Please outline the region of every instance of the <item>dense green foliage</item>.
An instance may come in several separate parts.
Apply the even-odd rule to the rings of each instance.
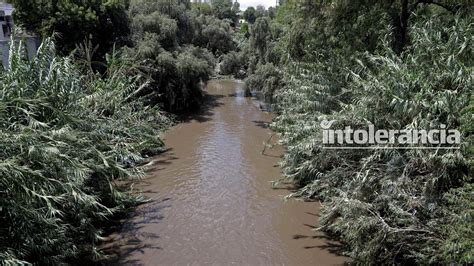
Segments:
[[[244,11],[243,16],[244,18],[248,23],[253,24],[255,21],[257,17],[256,16],[256,11],[254,7],[249,7]]]
[[[207,49],[217,56],[227,53],[235,49],[234,44],[232,37],[230,33],[230,24],[226,21],[220,20],[213,16],[206,16],[200,15],[195,18],[193,22],[194,23],[195,31],[193,41],[192,39],[193,44]]]
[[[237,1],[235,5],[234,5],[232,0],[213,0],[211,1],[211,5],[213,12],[213,14],[216,18],[221,19],[226,19],[230,21],[235,22],[237,19],[237,15],[236,13],[240,11],[240,7]]]
[[[239,32],[234,34],[234,42],[236,46],[233,52],[228,54],[221,59],[221,74],[228,75],[232,74],[239,78],[243,78],[249,76],[247,82],[248,87],[253,87],[253,91],[258,93],[265,92],[273,92],[274,88],[268,88],[277,81],[281,79],[277,71],[270,70],[276,65],[280,63],[280,56],[281,52],[277,42],[280,38],[282,34],[282,25],[274,21],[271,21],[270,17],[263,15],[267,12],[262,12],[261,16],[257,17],[250,29],[248,22],[243,23]],[[266,99],[271,102],[271,96]],[[271,75],[272,79],[268,79]]]
[[[254,56],[248,40],[249,33],[241,32],[234,32],[233,37],[234,49],[226,54],[222,55],[219,59],[219,65],[218,69],[220,74],[225,75],[232,75],[237,78],[245,78],[250,65],[256,64],[256,59]],[[242,24],[245,25],[248,27],[248,24]]]
[[[103,77],[90,73],[86,76],[80,74],[70,58],[56,57],[54,46],[50,40],[45,40],[34,60],[29,62],[22,58],[22,45],[12,45],[9,69],[0,73],[0,150],[0,260],[7,263],[34,262],[45,264],[57,264],[88,256],[96,257],[100,255],[96,248],[101,236],[100,224],[110,217],[137,202],[137,198],[126,192],[122,192],[113,184],[113,180],[141,176],[141,171],[134,167],[144,161],[146,156],[157,152],[163,147],[158,133],[169,122],[157,109],[144,106],[142,101],[129,96],[139,89],[136,77],[124,75],[122,64],[115,55],[108,56],[108,73]]]
[[[271,63],[266,64],[258,64],[255,72],[251,75],[245,80],[247,88],[251,89],[258,97],[265,101],[270,103],[273,101],[272,96],[276,90],[280,88],[282,83],[282,73]]]
[[[187,0],[159,1],[143,0],[57,1],[34,1],[12,0],[16,10],[14,14],[17,21],[26,29],[47,36],[57,33],[58,47],[62,54],[67,54],[79,47],[77,56],[92,63],[94,69],[104,71],[105,54],[114,47],[129,46],[126,53],[127,60],[134,62],[134,71],[147,78],[147,85],[141,91],[141,95],[148,95],[147,104],[158,104],[168,111],[181,111],[197,107],[200,101],[202,83],[209,79],[213,72],[215,63],[214,56],[219,56],[235,49],[231,34],[230,24],[234,24],[237,18],[238,5],[233,5],[231,0],[220,0],[213,3],[212,7],[207,4],[192,4]]]
[[[234,50],[235,44],[230,32],[230,22],[214,17],[215,8],[209,14],[186,1],[170,1],[134,0],[129,3],[124,1],[15,1],[17,23],[46,36],[56,32],[61,56],[75,50],[71,57],[56,56],[56,48],[50,39],[45,39],[35,59],[31,61],[24,60],[23,44],[11,45],[9,66],[0,73],[0,148],[0,264],[32,263],[47,264],[75,263],[79,258],[98,259],[102,257],[96,246],[100,243],[103,228],[111,218],[138,203],[141,199],[116,185],[115,180],[140,177],[142,173],[139,166],[149,156],[161,151],[163,145],[158,134],[171,123],[159,110],[180,111],[196,106],[202,94],[201,88],[213,73],[216,57]],[[239,7],[231,6],[232,13]],[[96,73],[98,63],[101,73]],[[119,48],[115,48],[125,44],[130,46]]]
[[[361,263],[473,263],[473,211],[472,102],[474,61],[472,11],[466,2],[441,1],[435,4],[430,1],[402,1],[385,2],[355,1],[286,1],[279,9],[275,20],[258,18],[251,30],[250,45],[257,62],[256,67],[248,69],[247,87],[271,102],[278,115],[271,127],[280,134],[281,143],[288,148],[282,164],[286,176],[279,182],[292,182],[301,188],[291,196],[322,199],[321,229],[335,234],[348,246],[345,253]],[[442,123],[452,129],[459,129],[463,135],[461,150],[391,150],[382,148],[370,150],[324,150],[320,122],[324,120],[337,120],[332,128],[365,128],[369,122],[379,129],[414,129],[439,128]],[[277,26],[284,32],[272,31]]]
[[[44,37],[50,37],[53,33],[57,34],[57,44],[59,51],[63,54],[68,54],[86,39],[90,39],[97,48],[95,56],[97,60],[104,60],[104,55],[115,45],[122,45],[128,42],[130,32],[127,11],[128,0],[60,0],[7,0],[15,5],[15,21],[20,23],[25,29],[42,35]]]
[[[152,103],[160,103],[167,111],[181,111],[198,106],[202,93],[201,89],[203,82],[207,81],[213,73],[215,64],[215,56],[219,56],[234,49],[234,44],[230,31],[230,23],[219,19],[214,16],[202,12],[204,4],[191,6],[188,1],[170,1],[134,0],[130,5],[134,46],[127,53],[130,58],[138,64],[138,68],[149,77],[150,81],[142,93],[151,93]],[[231,4],[228,9],[232,8]]]
[[[287,148],[282,163],[284,178],[278,181],[296,184],[299,189],[290,196],[322,200],[321,229],[339,237],[346,247],[344,252],[360,263],[414,263],[425,264],[474,263],[473,153],[474,111],[473,81],[474,61],[473,40],[474,36],[473,11],[469,0],[454,1],[402,0],[393,1],[295,0],[280,1],[279,9],[249,8],[242,15],[247,21],[234,33],[239,7],[228,0],[214,0],[212,4],[191,3],[187,0],[65,0],[12,0],[16,8],[15,18],[28,29],[46,36],[56,32],[60,54],[69,53],[83,42],[77,58],[87,59],[80,64],[70,57],[58,57],[51,40],[45,40],[36,58],[30,62],[23,60],[21,44],[12,46],[9,69],[0,73],[0,227],[0,260],[8,263],[37,262],[44,264],[58,264],[86,256],[101,256],[95,246],[100,240],[102,222],[136,203],[138,199],[118,189],[113,180],[140,176],[139,164],[163,147],[158,134],[169,122],[158,110],[181,111],[199,106],[203,85],[213,75],[216,64],[220,74],[246,78],[246,87],[271,105],[278,115],[271,127],[280,134],[280,143]],[[336,120],[332,128],[365,128],[371,123],[378,129],[430,129],[445,125],[462,133],[462,144],[459,150],[392,150],[380,144],[379,149],[361,150],[324,150],[320,122],[324,120]],[[91,66],[97,58],[104,66],[102,75],[96,74]],[[126,45],[119,56],[112,47]]]
[[[226,54],[222,57],[220,66],[219,73],[223,75],[232,75],[239,76],[239,72],[242,70],[241,67],[243,63],[242,61],[243,59],[239,53],[233,51],[227,54]]]

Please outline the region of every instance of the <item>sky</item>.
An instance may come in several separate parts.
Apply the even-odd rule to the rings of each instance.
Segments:
[[[240,8],[241,10],[245,10],[247,7],[252,6],[256,7],[258,5],[262,5],[266,7],[267,8],[270,6],[275,6],[275,4],[276,0],[238,0],[238,1],[240,4]]]

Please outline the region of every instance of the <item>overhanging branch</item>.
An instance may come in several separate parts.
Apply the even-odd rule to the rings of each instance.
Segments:
[[[437,2],[430,0],[420,0],[413,4],[413,5],[411,9],[411,13],[412,12],[416,9],[419,4],[431,4],[439,6],[454,14],[456,13],[455,10],[451,7],[445,4]]]

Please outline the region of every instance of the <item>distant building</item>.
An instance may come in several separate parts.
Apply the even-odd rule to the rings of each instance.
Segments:
[[[0,0],[0,41],[9,40],[10,36],[11,36],[13,28],[13,19],[12,15],[13,11],[14,10],[12,5],[6,3],[2,0]]]
[[[191,2],[196,3],[204,3],[211,4],[211,0],[191,0]]]
[[[11,36],[14,30],[14,24],[13,17],[14,7],[10,4],[6,3],[4,0],[0,0],[0,56],[1,62],[4,67],[7,67],[8,63],[10,42],[11,42]],[[24,40],[25,48],[25,55],[28,59],[32,59],[35,56],[41,40],[37,37],[23,33],[18,33],[14,36],[16,40]]]

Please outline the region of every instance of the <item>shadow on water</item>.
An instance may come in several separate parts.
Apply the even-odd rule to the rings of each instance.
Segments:
[[[150,178],[142,179],[137,186],[144,195],[156,199],[137,208],[133,214],[122,219],[123,225],[116,228],[100,249],[114,257],[105,264],[110,265],[218,265],[237,264],[258,265],[285,264],[289,265],[342,264],[346,259],[337,257],[342,249],[338,242],[315,230],[317,226],[317,203],[308,203],[295,200],[283,203],[281,197],[296,191],[293,183],[279,182],[271,191],[269,182],[281,174],[278,163],[284,148],[275,144],[278,140],[268,127],[273,115],[259,111],[265,109],[256,101],[245,99],[241,83],[223,80],[210,83],[199,111],[179,115],[176,119],[182,123],[165,134],[166,143],[169,148],[144,166]]]
[[[259,121],[256,120],[252,121],[256,126],[266,129],[269,128],[270,123],[266,121]]]
[[[301,240],[306,239],[315,240],[319,240],[317,245],[307,245],[303,246],[303,249],[321,249],[326,250],[330,253],[339,256],[344,256],[344,251],[348,250],[340,241],[336,235],[332,235],[327,233],[323,233],[322,231],[318,230],[318,227],[307,223],[303,223],[302,225],[311,229],[315,233],[310,235],[296,234],[292,236],[292,240]],[[307,212],[305,214],[315,217],[320,217],[320,215],[315,213]],[[323,242],[322,244],[320,243],[321,239]],[[344,265],[348,265],[345,262]]]
[[[128,258],[133,253],[143,253],[147,250],[162,250],[160,246],[152,244],[157,242],[156,240],[160,238],[158,234],[144,231],[145,225],[157,224],[165,218],[161,213],[163,209],[171,207],[170,198],[164,198],[164,199],[153,201],[154,204],[147,203],[129,215],[117,222],[122,225],[110,229],[114,231],[103,243],[101,251],[108,255],[108,259],[105,261],[97,263],[100,265],[141,265],[141,261]]]
[[[224,104],[221,99],[227,97],[224,95],[211,95],[206,93],[203,97],[203,103],[197,111],[189,112],[185,112],[178,115],[177,120],[181,123],[187,123],[195,121],[202,123],[207,122],[211,120],[214,113],[213,109]]]
[[[294,240],[307,239],[316,239],[323,240],[325,244],[311,245],[305,246],[302,248],[307,249],[323,249],[328,251],[333,254],[340,256],[342,256],[345,249],[344,245],[338,242],[337,241],[335,237],[325,235],[321,234],[309,235],[301,235],[297,234],[292,237]],[[303,225],[307,226],[307,223]]]
[[[131,259],[132,253],[143,253],[147,250],[162,250],[163,248],[154,244],[160,237],[158,234],[146,231],[145,227],[151,224],[159,224],[164,218],[161,211],[167,208],[171,208],[170,198],[157,199],[147,198],[145,202],[127,215],[118,218],[114,222],[115,226],[110,227],[108,231],[108,237],[102,244],[100,250],[107,255],[107,259],[96,264],[103,265],[142,265],[142,261]],[[175,154],[173,148],[168,148],[157,156],[149,163],[143,166],[146,172],[150,173],[162,170],[179,158]],[[143,195],[152,195],[157,193],[156,189],[150,188],[151,181],[146,179],[142,179],[138,181],[142,185],[140,190]],[[129,187],[137,182],[137,180],[133,180],[122,185]]]
[[[118,217],[113,226],[108,229],[108,236],[102,243],[100,251],[107,254],[107,260],[96,262],[95,265],[143,265],[142,261],[132,258],[134,253],[144,253],[148,250],[161,250],[164,248],[155,244],[160,237],[158,234],[146,231],[145,227],[154,224],[160,223],[164,218],[161,211],[166,208],[171,208],[170,198],[166,198],[159,200],[152,200],[148,201],[134,210],[130,214]],[[222,105],[221,99],[225,98],[225,95],[212,95],[206,93],[203,98],[203,103],[197,111],[182,113],[177,116],[177,122],[182,123],[197,122],[202,123],[210,121],[214,113],[213,109]],[[167,148],[146,165],[143,166],[147,173],[153,173],[164,169],[175,160],[179,159],[175,154],[172,148]],[[149,195],[159,193],[153,189],[145,189],[140,191],[145,195]],[[151,182],[144,179],[139,181],[141,184],[145,184],[144,188]],[[137,181],[126,182],[124,185],[129,186]]]

